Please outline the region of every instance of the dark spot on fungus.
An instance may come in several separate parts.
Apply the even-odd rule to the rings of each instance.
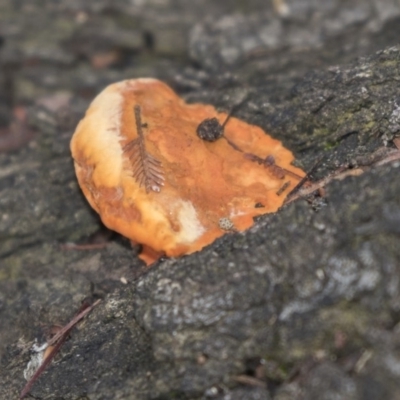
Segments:
[[[206,119],[201,122],[197,128],[196,132],[199,138],[209,142],[213,142],[221,138],[224,134],[224,126],[219,123],[218,118],[212,118]]]
[[[243,150],[239,147],[231,140],[224,134],[224,129],[232,114],[232,110],[226,118],[222,125],[220,123],[216,117],[212,118],[204,119],[198,126],[196,130],[197,136],[203,140],[210,142],[213,142],[223,137],[231,147],[236,151],[243,152]]]

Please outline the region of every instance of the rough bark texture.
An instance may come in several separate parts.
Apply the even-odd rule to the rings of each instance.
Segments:
[[[111,81],[141,76],[155,76],[165,80],[190,101],[210,102],[227,111],[246,93],[249,98],[236,115],[267,130],[295,152],[298,164],[309,170],[318,158],[325,157],[312,179],[327,177],[344,164],[370,164],[377,149],[393,146],[392,141],[400,132],[400,46],[396,46],[400,32],[400,3],[396,0],[315,2],[310,0],[288,0],[289,15],[263,1],[100,1],[69,1],[53,2],[41,1],[21,2],[0,0],[0,123],[6,127],[0,133],[0,280],[0,399],[16,399],[24,384],[23,371],[30,358],[32,340],[41,340],[47,326],[68,323],[84,298],[94,293],[104,299],[74,331],[58,356],[32,388],[36,399],[216,399],[220,400],[353,399],[400,399],[399,317],[400,313],[400,161],[374,167],[360,175],[330,182],[321,201],[310,203],[301,198],[282,208],[277,214],[261,217],[249,232],[229,234],[202,251],[179,259],[162,260],[146,271],[124,238],[115,237],[105,248],[96,250],[64,250],[61,244],[83,240],[100,228],[99,218],[90,210],[76,183],[68,144],[75,126],[93,96]],[[16,150],[7,131],[11,113],[19,105],[28,110],[27,130],[36,132],[33,140]]]

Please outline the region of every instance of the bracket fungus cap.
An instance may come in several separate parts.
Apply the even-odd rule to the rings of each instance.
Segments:
[[[150,263],[155,260],[150,250],[170,256],[178,256],[199,250],[227,232],[220,224],[221,219],[230,220],[235,231],[241,231],[251,227],[255,216],[276,211],[282,205],[286,195],[298,182],[293,176],[304,177],[304,171],[291,165],[294,158],[291,152],[283,147],[281,142],[268,136],[261,128],[232,117],[224,128],[224,137],[212,142],[204,140],[196,134],[199,124],[206,119],[215,118],[222,122],[228,114],[217,112],[213,106],[201,104],[188,104],[163,82],[148,78],[121,81],[108,86],[93,101],[77,127],[71,142],[71,149],[79,185],[90,204],[99,214],[103,222],[107,227],[144,246],[141,258]],[[266,157],[273,158],[276,166],[291,175],[278,175],[265,165],[255,162],[249,154],[260,160]],[[278,193],[285,183],[285,189]]]

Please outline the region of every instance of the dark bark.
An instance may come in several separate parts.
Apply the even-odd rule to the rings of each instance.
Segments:
[[[29,129],[36,132],[32,141],[17,151],[0,154],[0,399],[15,399],[25,384],[23,372],[28,362],[31,342],[53,324],[66,324],[79,308],[81,300],[94,293],[105,298],[74,331],[46,372],[36,382],[31,393],[38,399],[295,399],[386,399],[400,397],[398,342],[400,294],[400,201],[399,160],[376,166],[383,147],[394,148],[393,139],[400,134],[400,47],[396,45],[400,31],[400,5],[389,0],[372,2],[334,0],[317,6],[310,0],[287,1],[293,13],[283,18],[262,1],[172,1],[143,6],[131,2],[89,1],[82,10],[79,2],[0,2],[0,52],[1,76],[0,123],[7,126],[15,106],[27,107]],[[69,147],[72,131],[93,96],[111,81],[140,76],[155,76],[165,80],[190,101],[209,102],[229,112],[245,95],[249,98],[234,114],[259,126],[284,142],[296,155],[298,164],[308,170],[323,156],[322,163],[312,177],[315,181],[332,175],[340,168],[367,166],[365,173],[327,183],[323,198],[299,199],[283,207],[278,213],[260,218],[252,229],[244,233],[230,233],[202,251],[176,260],[162,260],[146,271],[124,238],[115,237],[102,249],[77,251],[59,245],[85,240],[102,225],[81,194],[75,178]]]

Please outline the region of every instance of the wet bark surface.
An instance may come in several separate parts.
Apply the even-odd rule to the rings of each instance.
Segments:
[[[16,399],[26,382],[23,373],[30,359],[32,343],[45,340],[46,332],[52,325],[65,325],[78,310],[83,299],[91,296],[102,297],[102,302],[74,329],[53,362],[34,385],[31,394],[38,399],[310,399],[392,399],[400,397],[399,371],[400,249],[400,161],[384,162],[394,153],[396,137],[400,135],[400,48],[397,44],[400,24],[400,4],[395,1],[341,1],[317,2],[297,0],[267,4],[263,1],[91,1],[45,2],[0,1],[0,9],[0,399]],[[306,198],[299,196],[276,213],[259,218],[253,228],[243,233],[230,233],[198,253],[176,259],[163,259],[147,270],[136,256],[138,250],[118,235],[96,234],[102,227],[99,218],[90,208],[77,185],[69,149],[70,136],[92,98],[109,82],[150,75],[165,80],[190,102],[208,102],[228,111],[246,94],[248,100],[235,112],[237,116],[266,130],[295,152],[297,164],[308,171],[321,159],[310,180],[326,180],[324,192]],[[75,243],[97,245],[76,249]],[[336,173],[353,171],[344,177]]]

